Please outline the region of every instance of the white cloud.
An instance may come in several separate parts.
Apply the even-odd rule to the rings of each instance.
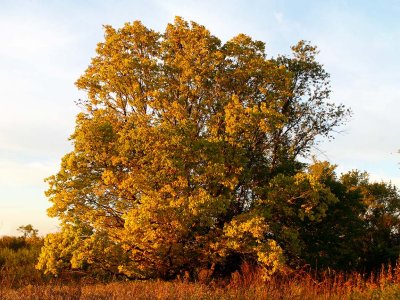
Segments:
[[[393,183],[399,184],[398,177],[400,173],[397,162],[400,161],[400,157],[392,154],[400,147],[400,142],[398,137],[400,103],[400,92],[397,85],[400,79],[399,69],[400,65],[397,54],[400,49],[399,39],[400,31],[397,27],[385,27],[385,31],[371,21],[368,16],[359,12],[341,10],[336,8],[330,14],[326,15],[319,27],[312,28],[309,32],[310,38],[321,50],[320,59],[332,77],[332,99],[349,107],[353,110],[353,116],[349,123],[342,128],[345,132],[337,136],[332,143],[323,143],[320,147],[332,163],[337,163],[342,171],[349,170],[355,168],[368,171],[375,180],[387,180],[394,177]]]
[[[42,20],[35,18],[24,18],[6,17],[2,16],[0,20],[0,31],[3,40],[8,42],[2,44],[0,48],[0,56],[17,59],[30,60],[34,57],[44,57],[52,54],[52,50],[69,44],[74,38],[70,33],[63,28],[58,26],[54,28],[54,24],[50,24],[44,20]]]
[[[398,188],[400,188],[400,177],[390,177],[383,173],[379,174],[374,174],[370,175],[370,180],[373,182],[382,182],[391,183],[397,187]]]
[[[284,20],[284,16],[282,12],[274,12],[274,16],[276,21],[280,24],[283,24]]]
[[[0,160],[0,187],[9,187],[16,188],[17,193],[19,188],[26,186],[33,186],[43,188],[45,187],[45,182],[44,184],[43,179],[51,175],[56,172],[60,162],[50,162],[36,161],[24,163],[20,163],[12,160],[8,161]]]

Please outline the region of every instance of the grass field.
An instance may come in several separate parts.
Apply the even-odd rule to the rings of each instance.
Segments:
[[[211,279],[207,277],[201,278],[200,272],[197,277],[190,280],[179,278],[172,281],[124,281],[90,277],[87,273],[75,271],[66,271],[56,278],[44,275],[34,267],[42,244],[42,239],[26,239],[14,237],[2,237],[0,241],[0,300],[7,299],[107,299],[230,299],[364,299],[400,299],[400,262],[391,267],[382,268],[380,272],[366,276],[355,272],[350,274],[329,272],[322,273],[311,270],[287,270],[266,282],[262,280],[260,270],[244,263],[239,271],[234,272],[226,279]]]
[[[169,282],[163,281],[132,281],[101,283],[88,282],[87,279],[79,282],[67,281],[60,278],[43,284],[12,283],[8,281],[0,282],[0,299],[142,299],[361,299],[400,299],[400,271],[396,268],[392,270],[386,270],[377,275],[365,279],[359,274],[354,274],[347,276],[341,274],[316,280],[306,272],[277,277],[268,282],[262,282],[255,273],[235,272],[229,281],[216,281],[206,284],[198,282],[185,282],[177,280]]]

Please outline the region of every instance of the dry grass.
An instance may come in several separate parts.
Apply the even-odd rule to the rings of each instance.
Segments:
[[[0,283],[0,299],[141,299],[280,299],[400,299],[400,268],[383,270],[377,275],[365,279],[359,274],[326,276],[317,281],[306,272],[299,272],[277,277],[266,283],[261,281],[256,271],[252,270],[247,266],[243,266],[241,272],[235,272],[229,282],[212,282],[207,285],[199,283],[193,283],[178,281],[169,282],[161,281],[144,281],[114,282],[105,284],[95,283],[62,283],[60,280],[42,285],[33,285],[29,284],[18,288],[12,288]]]

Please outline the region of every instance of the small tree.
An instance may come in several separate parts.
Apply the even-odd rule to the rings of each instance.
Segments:
[[[16,229],[22,233],[24,238],[37,238],[38,236],[38,230],[33,228],[34,227],[30,224],[26,225],[23,225],[17,228],[19,229]]]

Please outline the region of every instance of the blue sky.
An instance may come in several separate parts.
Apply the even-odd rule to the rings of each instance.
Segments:
[[[400,101],[400,1],[248,1],[244,0],[218,1],[170,1],[164,0],[142,1],[12,1],[0,0],[0,111],[0,234],[15,234],[18,226],[31,223],[43,234],[57,230],[57,221],[47,217],[45,211],[49,204],[44,194],[47,186],[42,179],[57,172],[61,157],[72,149],[68,139],[73,130],[75,115],[79,112],[73,101],[84,97],[73,84],[89,63],[97,43],[103,39],[102,25],[107,23],[119,28],[126,22],[140,20],[148,27],[161,31],[177,15],[204,25],[215,35],[225,41],[241,32],[265,42],[268,54],[274,56],[280,53],[289,53],[290,47],[301,39],[309,40],[320,48],[319,60],[331,75],[332,89],[332,101],[345,104],[353,110],[353,117],[331,143],[323,142],[315,152],[318,157],[339,165],[339,173],[354,169],[367,170],[371,175],[371,179],[391,181],[400,187],[399,153]]]

